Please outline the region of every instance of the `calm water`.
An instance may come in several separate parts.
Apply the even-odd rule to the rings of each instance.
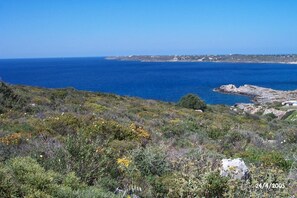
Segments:
[[[277,89],[290,90],[297,89],[297,65],[273,64],[241,64],[219,63],[151,63],[131,62],[108,60],[101,58],[61,58],[57,59],[20,59],[0,60],[0,75],[1,79],[9,83],[31,85],[51,88],[74,87],[77,89],[84,90],[105,92],[131,96],[136,96],[149,99],[155,99],[167,101],[176,101],[182,96],[188,93],[196,93],[208,103],[215,104],[233,104],[237,102],[248,102],[249,98],[238,96],[226,95],[213,92],[212,89],[221,85],[231,83],[236,85],[251,84]]]

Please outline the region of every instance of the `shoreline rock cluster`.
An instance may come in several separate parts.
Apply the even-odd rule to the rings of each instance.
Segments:
[[[266,88],[253,85],[245,85],[237,87],[231,83],[227,85],[223,85],[218,88],[214,89],[214,91],[227,94],[243,95],[251,98],[252,103],[238,103],[231,107],[230,110],[237,112],[241,111],[246,114],[257,115],[265,115],[269,116],[269,114],[273,114],[277,119],[282,119],[287,113],[291,111],[295,111],[297,106],[297,90],[291,91],[273,90],[275,89]],[[296,108],[291,108],[290,106],[295,107]]]
[[[242,95],[250,97],[254,103],[260,104],[264,104],[278,102],[282,102],[292,100],[297,100],[297,90],[291,91],[273,90],[275,89],[268,88],[252,85],[245,85],[237,87],[236,86],[232,84],[227,84],[229,85],[223,85],[218,88],[217,88],[213,90],[221,93]]]

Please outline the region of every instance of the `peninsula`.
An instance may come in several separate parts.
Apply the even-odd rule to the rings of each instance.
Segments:
[[[282,102],[294,100],[297,100],[297,90],[290,91],[276,90],[270,88],[266,88],[253,85],[245,85],[237,87],[232,84],[228,84],[230,85],[223,85],[218,88],[214,89],[214,91],[221,92],[221,93],[234,94],[242,95],[246,96],[251,97],[253,102],[261,104],[277,102]]]
[[[145,55],[137,56],[139,55],[123,56],[114,56],[106,57],[106,59],[115,60],[131,61],[152,62],[217,62],[240,63],[274,63],[293,64],[297,64],[297,55],[295,54],[273,55],[247,55],[235,54],[231,54],[229,55],[169,55],[159,56],[161,55],[155,56]]]

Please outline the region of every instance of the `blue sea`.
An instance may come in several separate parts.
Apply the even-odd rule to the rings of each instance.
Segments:
[[[240,102],[249,102],[249,98],[241,96],[227,95],[213,92],[213,89],[222,85],[231,83],[237,85],[251,84],[275,89],[290,90],[297,89],[297,65],[284,64],[226,63],[202,63],[180,62],[148,62],[128,61],[108,60],[101,58],[71,58],[27,59],[4,59],[0,60],[0,77],[3,81],[14,84],[20,84],[51,88],[56,88],[73,87],[79,90],[96,91],[143,98],[174,102],[178,101],[182,96],[188,93],[193,93],[197,94],[209,104],[226,104],[231,105]]]

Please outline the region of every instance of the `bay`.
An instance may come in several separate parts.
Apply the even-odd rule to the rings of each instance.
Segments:
[[[283,64],[232,63],[175,62],[149,62],[127,61],[107,60],[102,57],[97,58],[54,58],[32,59],[0,59],[0,77],[3,81],[14,84],[30,85],[49,88],[56,88],[73,87],[80,90],[94,91],[118,94],[120,95],[140,97],[147,99],[153,99],[172,102],[176,102],[184,95],[188,93],[193,93],[197,94],[209,104],[223,104],[232,105],[239,102],[249,102],[249,98],[241,96],[227,95],[213,92],[213,89],[224,84],[235,84],[236,86],[249,84],[284,90],[293,90],[297,89],[297,65]]]

